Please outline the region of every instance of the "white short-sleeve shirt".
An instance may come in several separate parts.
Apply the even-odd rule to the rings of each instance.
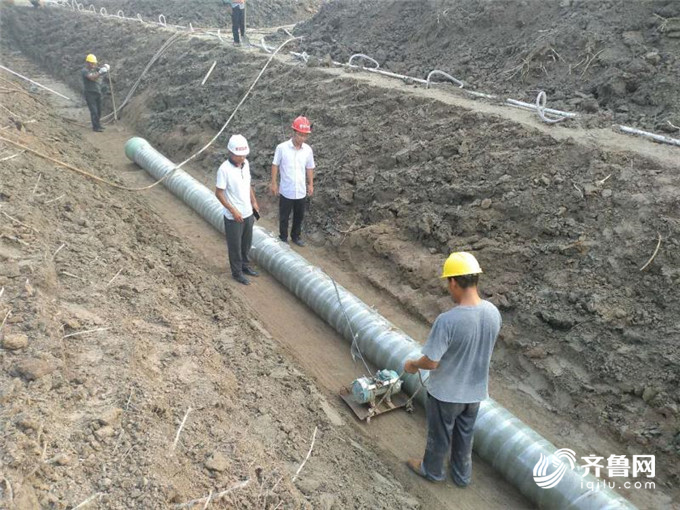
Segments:
[[[236,208],[244,219],[252,215],[253,210],[250,198],[251,184],[251,178],[248,161],[246,160],[241,167],[234,166],[228,159],[219,168],[217,172],[216,187],[225,191],[226,199],[232,206]],[[224,216],[231,220],[235,219],[228,209],[224,208]]]
[[[307,193],[306,188],[306,170],[315,168],[312,148],[308,144],[303,143],[300,149],[295,148],[292,139],[282,143],[277,146],[272,164],[279,167],[280,178],[279,193],[283,196],[289,199],[300,199],[305,197]]]

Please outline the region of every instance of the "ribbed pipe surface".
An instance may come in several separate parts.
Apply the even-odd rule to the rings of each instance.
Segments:
[[[556,487],[549,489],[539,488],[533,478],[533,470],[542,454],[548,458],[557,450],[553,445],[492,399],[488,399],[481,404],[476,426],[474,447],[477,454],[497,470],[526,496],[541,508],[598,510],[635,509],[633,505],[624,498],[610,490],[590,490],[585,487],[588,482],[596,484],[598,480],[591,475],[583,477],[583,468],[579,466],[567,471]],[[346,339],[352,341],[350,327],[339,303],[331,278],[263,229],[254,226],[252,255],[257,264],[271,274],[311,308]],[[401,373],[406,360],[421,356],[420,345],[348,291],[338,285],[340,295],[362,353],[375,367],[391,369]],[[217,229],[224,234],[223,209],[213,192],[182,170],[176,170],[163,184]],[[144,140],[136,137],[129,140],[125,147],[126,156],[160,180],[176,166]],[[406,376],[405,389],[412,394],[419,385],[417,376]],[[417,398],[424,406],[427,392],[420,391]]]

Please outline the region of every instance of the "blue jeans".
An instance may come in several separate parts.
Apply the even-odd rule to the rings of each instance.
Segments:
[[[428,394],[426,412],[428,432],[426,449],[421,468],[424,476],[433,481],[441,481],[445,479],[446,475],[444,467],[446,457],[450,456],[451,475],[455,484],[464,488],[470,483],[472,467],[472,453],[474,426],[479,409],[480,403],[452,403],[441,401]]]

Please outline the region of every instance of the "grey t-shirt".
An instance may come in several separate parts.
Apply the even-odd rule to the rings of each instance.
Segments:
[[[101,93],[101,82],[102,80],[100,76],[95,80],[91,80],[87,77],[90,73],[97,72],[97,69],[91,70],[85,66],[81,71],[81,76],[82,74],[84,92],[94,92]]]
[[[502,322],[501,316],[497,308],[490,302],[483,300],[477,306],[458,306],[438,316],[434,323],[422,353],[433,361],[439,362],[438,368],[431,372],[427,385],[429,393],[439,400],[454,403],[469,403],[480,402],[488,397],[488,375],[491,356]]]

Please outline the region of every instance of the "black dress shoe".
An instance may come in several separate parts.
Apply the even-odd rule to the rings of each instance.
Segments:
[[[102,127],[99,127],[92,129],[96,132],[103,132],[104,130],[104,128]]]
[[[288,244],[288,242],[287,238],[282,238],[284,237],[279,236],[280,241],[284,243]]]
[[[248,267],[242,270],[243,272],[243,274],[254,277],[258,277],[260,273]]]
[[[240,275],[234,275],[233,278],[238,282],[244,285],[249,285],[250,283],[250,281],[242,274],[238,274]]]
[[[301,239],[293,239],[292,242],[298,246],[302,247],[306,246],[306,243]]]

